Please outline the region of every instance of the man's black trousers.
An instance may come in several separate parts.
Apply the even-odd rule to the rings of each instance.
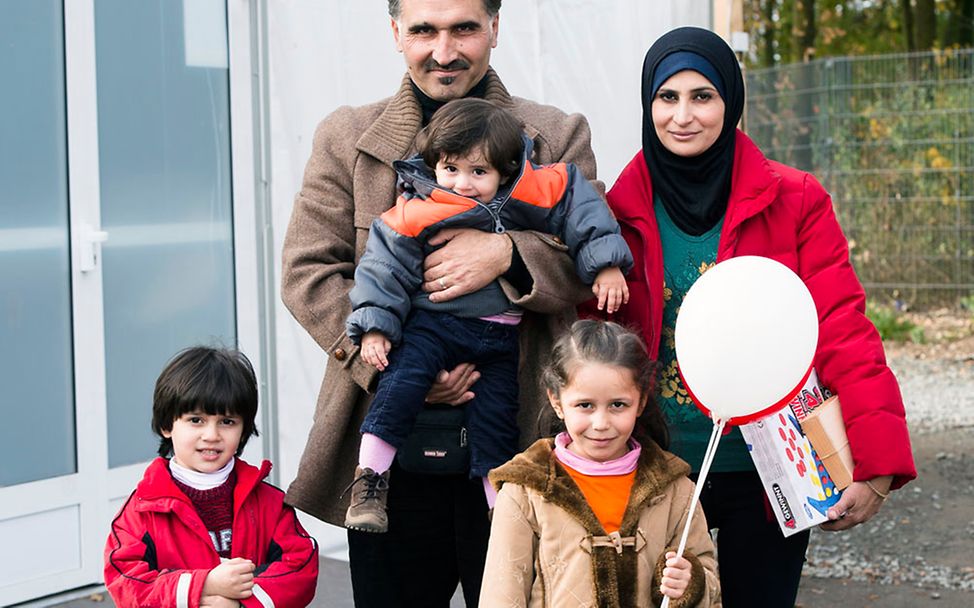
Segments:
[[[467,607],[477,607],[490,528],[481,478],[469,479],[466,475],[438,476],[410,474],[394,464],[391,471],[388,503],[389,531],[384,535],[348,530],[349,553],[354,599],[356,608],[447,608],[460,582]]]

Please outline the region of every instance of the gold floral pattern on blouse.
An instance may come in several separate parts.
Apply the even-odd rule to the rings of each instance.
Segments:
[[[671,327],[664,327],[662,330],[663,349],[664,348],[671,351],[675,349],[675,329]]]
[[[683,385],[677,369],[677,361],[672,361],[662,372],[662,377],[660,383],[660,394],[665,398],[670,399],[674,399],[677,404],[684,405],[692,403]]]
[[[678,369],[678,363],[675,356],[675,321],[679,314],[682,301],[671,302],[674,296],[672,289],[664,279],[663,294],[665,316],[661,334],[661,363],[665,364],[660,368],[659,387],[659,394],[664,400],[661,405],[667,418],[672,422],[682,422],[700,415],[682,382]],[[697,264],[691,264],[686,267],[687,281],[691,285],[702,275],[711,268],[715,266],[716,262],[701,262]]]

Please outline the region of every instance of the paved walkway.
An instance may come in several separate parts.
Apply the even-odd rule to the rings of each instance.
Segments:
[[[354,608],[352,597],[350,578],[347,562],[325,558],[321,558],[316,596],[310,608]],[[107,593],[101,591],[84,598],[77,599],[58,604],[54,608],[112,608],[114,605]],[[458,594],[451,603],[451,608],[464,608],[462,597]]]

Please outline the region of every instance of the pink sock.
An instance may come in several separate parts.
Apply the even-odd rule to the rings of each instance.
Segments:
[[[486,476],[482,478],[482,479],[486,499],[487,503],[489,509],[493,509],[495,505],[497,496],[497,492]]]
[[[366,433],[362,435],[359,453],[359,466],[362,468],[369,468],[380,474],[386,472],[390,468],[397,451],[395,447],[373,434]]]

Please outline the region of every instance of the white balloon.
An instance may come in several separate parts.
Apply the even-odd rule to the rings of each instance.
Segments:
[[[706,271],[687,292],[680,309],[675,328],[675,350],[683,381],[698,407],[731,424],[741,424],[761,416],[792,398],[800,388],[811,369],[818,338],[818,321],[814,301],[801,279],[783,264],[765,257],[743,256],[723,261]]]

